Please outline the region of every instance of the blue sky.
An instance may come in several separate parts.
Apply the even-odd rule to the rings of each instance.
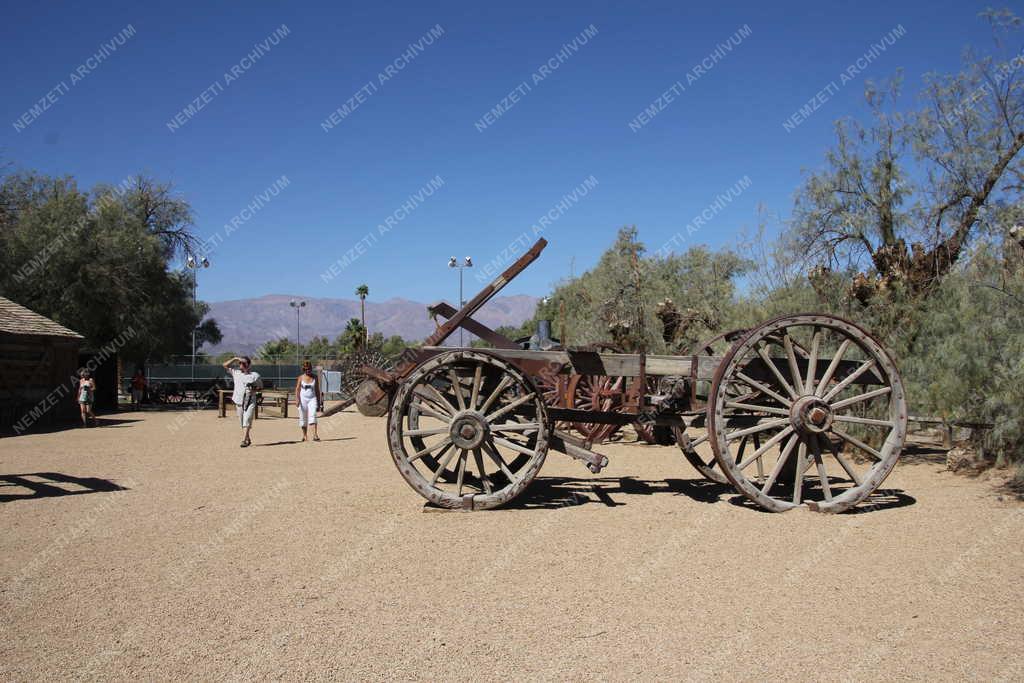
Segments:
[[[173,183],[195,208],[197,235],[213,236],[283,175],[288,184],[243,222],[209,255],[213,265],[200,278],[200,298],[213,301],[275,293],[348,298],[363,281],[377,300],[398,296],[423,301],[457,297],[457,276],[445,266],[452,253],[488,264],[588,177],[598,183],[543,231],[551,243],[543,257],[504,291],[543,296],[559,278],[590,268],[623,224],[636,224],[650,249],[663,245],[741,177],[751,184],[683,244],[729,245],[757,222],[757,205],[786,216],[803,170],[820,165],[836,117],[863,112],[863,82],[905,69],[908,107],[924,72],[956,70],[965,45],[990,46],[989,30],[977,15],[986,2],[817,2],[655,3],[403,3],[250,3],[210,7],[208,3],[102,3],[88,6],[7,2],[0,31],[0,160],[51,174],[71,174],[85,187],[142,172]],[[790,132],[782,123],[898,26],[904,32]],[[382,235],[376,228],[437,175],[445,183]],[[678,80],[686,87],[636,131],[628,124]],[[686,75],[744,26],[750,32],[694,81]],[[475,124],[526,80],[529,87],[512,107],[481,131]],[[370,232],[377,236],[334,277],[320,277]],[[86,60],[130,25],[133,34],[92,69]],[[322,123],[370,82],[356,108],[325,132]],[[213,84],[204,106],[172,131],[168,124]],[[19,129],[14,123],[57,86],[53,102]],[[437,25],[444,33],[403,62],[401,55]],[[251,62],[245,57],[283,25],[287,33]],[[597,30],[573,51],[563,51],[590,26]],[[535,83],[534,74],[552,58],[558,65]],[[72,84],[69,76],[85,63],[84,76]],[[234,79],[225,84],[224,74],[240,64]],[[480,288],[471,270],[466,290]],[[398,59],[403,68],[379,78]]]

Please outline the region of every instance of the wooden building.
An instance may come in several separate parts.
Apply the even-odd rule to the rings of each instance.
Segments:
[[[75,376],[79,367],[79,349],[84,340],[82,336],[45,317],[0,296],[0,428],[20,433],[41,425],[45,425],[77,416]]]

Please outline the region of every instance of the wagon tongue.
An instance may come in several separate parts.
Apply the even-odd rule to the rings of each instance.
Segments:
[[[551,449],[561,452],[575,459],[583,461],[592,473],[599,473],[608,463],[608,457],[587,449],[583,441],[561,430],[555,429],[549,439],[549,445]]]

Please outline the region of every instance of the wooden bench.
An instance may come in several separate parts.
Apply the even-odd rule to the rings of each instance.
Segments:
[[[287,418],[289,401],[293,393],[283,390],[265,389],[257,392],[254,419],[258,419],[261,407],[271,407],[278,411],[280,417]],[[218,417],[222,418],[226,417],[228,397],[232,394],[233,390],[221,389],[218,392]]]
[[[259,394],[257,398],[257,413],[260,408],[271,406],[278,411],[280,417],[287,418],[289,402],[294,393],[282,390],[272,390],[264,389]]]

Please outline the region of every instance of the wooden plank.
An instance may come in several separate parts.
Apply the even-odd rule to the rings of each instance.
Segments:
[[[471,318],[467,317],[462,320],[461,326],[467,331],[497,348],[510,349],[517,349],[522,348],[513,341]],[[432,314],[440,315],[448,319],[452,318],[458,311],[446,302],[439,302],[428,307],[428,311]]]
[[[635,354],[601,353],[590,351],[538,351],[515,349],[488,349],[488,351],[504,359],[512,361],[533,361],[555,366],[562,365],[567,366],[566,372],[571,370],[580,374],[600,374],[610,376],[636,377],[640,374],[640,356]],[[649,376],[661,376],[670,375],[689,376],[694,356],[646,355],[646,371]],[[719,360],[711,357],[697,357],[700,368],[698,374],[700,379],[710,379]],[[426,357],[452,350],[446,347],[424,347],[418,350]]]

